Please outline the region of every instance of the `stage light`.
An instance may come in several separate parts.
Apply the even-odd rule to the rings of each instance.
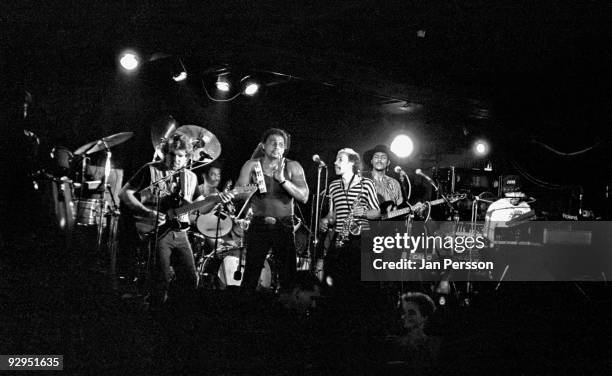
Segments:
[[[390,145],[391,150],[397,157],[402,158],[407,157],[412,154],[414,147],[413,142],[409,136],[405,135],[397,135]]]
[[[185,80],[187,77],[187,73],[184,71],[181,72],[176,75],[172,75],[174,76],[172,77],[175,82],[179,82]]]
[[[179,82],[184,81],[187,77],[187,71],[181,59],[177,58],[175,63],[174,64],[172,77],[175,82]]]
[[[226,78],[219,76],[216,82],[216,86],[219,91],[225,92],[229,92],[230,90],[230,85]]]
[[[124,53],[120,59],[120,63],[123,68],[128,71],[132,71],[136,69],[137,68],[139,64],[138,57],[133,53]]]
[[[473,150],[475,155],[478,156],[482,156],[487,155],[489,151],[489,148],[488,143],[482,140],[478,140],[474,143]]]
[[[244,90],[244,94],[251,96],[257,93],[259,89],[259,85],[256,83],[252,82],[247,84]]]

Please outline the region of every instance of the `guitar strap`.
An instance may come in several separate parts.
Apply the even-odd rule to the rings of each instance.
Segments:
[[[255,163],[254,169],[255,173],[256,183],[258,186],[260,193],[267,193],[266,185],[263,172],[263,171],[260,160]]]

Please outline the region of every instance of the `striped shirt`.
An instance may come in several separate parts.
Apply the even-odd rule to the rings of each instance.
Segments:
[[[380,210],[374,184],[370,179],[364,178],[358,183],[353,185],[345,194],[345,189],[341,178],[332,182],[329,186],[329,192],[331,200],[335,213],[335,231],[342,231],[343,224],[354,204],[356,199],[359,197],[360,204],[368,210],[376,209]],[[362,225],[362,230],[370,230],[368,220],[364,218],[356,218],[355,220]]]

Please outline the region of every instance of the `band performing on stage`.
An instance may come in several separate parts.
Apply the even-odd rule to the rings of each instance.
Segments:
[[[550,281],[579,278],[573,270],[554,267],[547,249],[555,245],[585,247],[596,243],[595,229],[577,226],[594,217],[579,198],[577,210],[563,216],[574,220],[570,224],[543,225],[550,214],[538,208],[539,199],[529,196],[519,173],[494,175],[486,165],[478,168],[432,165],[414,169],[400,156],[402,151],[383,144],[369,145],[363,155],[336,139],[335,161],[328,166],[318,154],[311,156],[316,165],[305,169],[300,162],[311,158],[293,152],[292,137],[286,129],[270,127],[242,148],[255,150],[238,172],[226,167],[241,165],[213,132],[198,125],[180,124],[170,115],[167,123],[150,126],[152,160],[138,168],[123,185],[123,170],[114,167],[114,150],[133,141],[135,132],[126,131],[95,139],[72,151],[62,146],[49,147],[27,128],[29,92],[6,147],[21,163],[7,168],[15,179],[10,179],[10,194],[25,193],[32,199],[28,204],[48,213],[31,223],[27,214],[4,226],[3,241],[18,245],[17,234],[37,240],[43,230],[55,234],[68,254],[88,259],[107,277],[109,291],[121,291],[123,299],[134,301],[157,322],[170,323],[168,312],[180,311],[202,297],[223,294],[238,307],[250,307],[263,301],[275,316],[302,323],[323,305],[357,312],[378,299],[395,302],[401,313],[400,335],[381,339],[379,344],[395,349],[380,358],[397,356],[384,364],[391,371],[398,365],[427,374],[435,369],[440,353],[440,338],[426,334],[425,326],[436,310],[451,300],[458,306],[469,307],[473,299],[496,294],[506,281]],[[19,212],[21,202],[3,201],[6,212]],[[127,160],[147,160],[147,156],[130,155]],[[337,175],[328,180],[328,167]],[[594,268],[579,272],[592,275]],[[605,264],[600,271],[605,278]]]

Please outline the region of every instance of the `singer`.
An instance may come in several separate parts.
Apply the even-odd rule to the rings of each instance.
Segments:
[[[248,161],[243,165],[237,183],[238,187],[253,183],[259,185],[259,191],[251,198],[251,206],[253,210],[253,216],[246,236],[247,248],[245,270],[241,287],[243,291],[253,291],[257,288],[259,277],[269,250],[272,248],[279,274],[276,288],[283,289],[289,288],[296,271],[296,254],[295,239],[293,229],[293,211],[294,199],[305,204],[308,199],[309,191],[302,166],[297,161],[289,160],[285,156],[290,146],[290,136],[286,131],[276,128],[271,128],[265,132],[257,148],[263,152],[263,156]],[[254,155],[262,154],[256,151]]]
[[[391,155],[387,146],[383,145],[376,145],[373,149],[369,150],[364,153],[364,161],[370,164],[371,171],[363,176],[369,178],[374,182],[376,191],[380,204],[382,212],[389,211],[403,203],[402,193],[400,183],[395,179],[387,175],[388,168],[391,163]]]
[[[173,174],[185,167],[192,151],[192,142],[186,135],[176,134],[162,146],[163,160],[147,163],[124,185],[119,194],[121,201],[129,207],[136,220],[136,225],[138,229],[155,229],[156,223],[163,219],[163,213],[170,209],[179,207],[183,202],[202,201],[203,197],[197,186],[197,177],[193,172],[186,170]],[[185,214],[165,233],[159,232],[156,246],[157,264],[152,275],[154,282],[150,303],[151,310],[159,309],[168,297],[168,289],[173,275],[171,265],[171,258],[176,261],[175,269],[177,282],[181,284],[184,291],[195,290],[197,286],[197,275],[192,251],[186,232],[189,225],[189,218]],[[152,183],[165,177],[169,178],[157,184],[157,189],[146,188]],[[150,236],[149,241],[155,241],[155,236]],[[141,232],[150,232],[145,230]]]

